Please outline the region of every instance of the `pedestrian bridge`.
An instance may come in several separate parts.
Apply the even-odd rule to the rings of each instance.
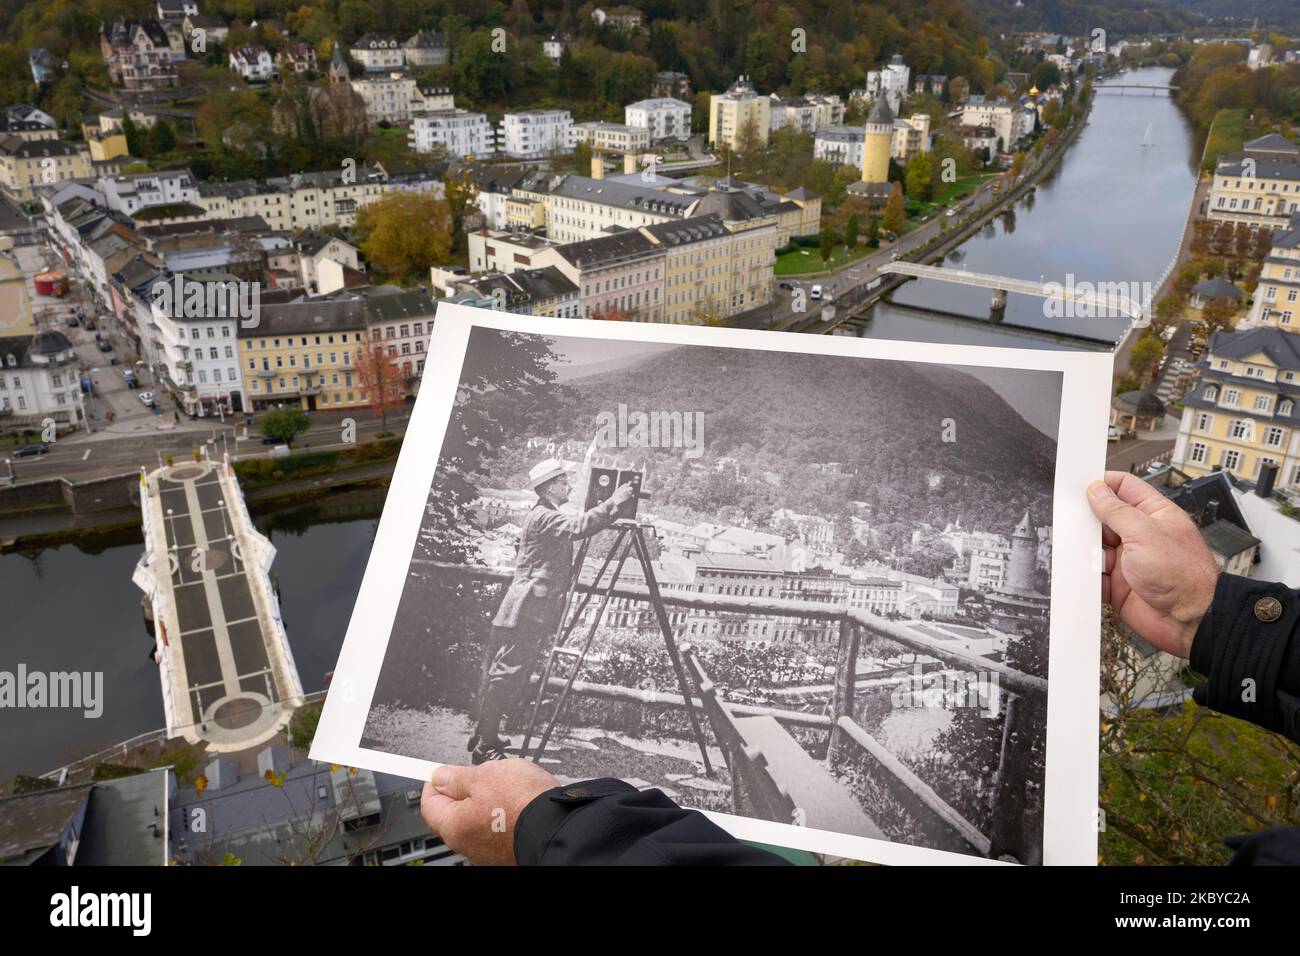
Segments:
[[[1093,91],[1098,93],[1109,92],[1118,92],[1123,96],[1128,90],[1151,91],[1153,96],[1156,92],[1163,91],[1173,93],[1179,91],[1179,87],[1171,85],[1145,84],[1103,84],[1095,87]]]
[[[895,260],[879,266],[881,272],[993,289],[992,308],[995,314],[1005,309],[1007,294],[1012,292],[1070,303],[1087,308],[1092,315],[1118,313],[1126,316],[1139,326],[1150,324],[1146,304],[1129,297],[1126,283],[1075,283],[1071,279],[1064,284],[1057,282],[1037,282],[1016,278]]]

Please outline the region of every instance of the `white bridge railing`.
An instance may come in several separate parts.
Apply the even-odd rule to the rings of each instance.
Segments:
[[[1099,311],[1103,310],[1123,313],[1135,323],[1144,324],[1149,321],[1147,304],[1135,302],[1125,293],[1114,288],[1114,284],[1097,283],[1101,291],[1085,290],[1055,282],[1039,282],[1011,277],[973,272],[962,269],[952,269],[898,260],[880,265],[880,272],[896,274],[986,288],[1002,293],[1017,293],[1078,303]]]

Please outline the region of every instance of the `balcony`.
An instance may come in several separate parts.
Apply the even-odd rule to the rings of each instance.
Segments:
[[[701,709],[728,768],[713,771],[724,785],[730,781],[733,813],[788,823],[795,808],[805,808],[804,826],[917,843],[916,834],[925,834],[925,845],[995,859],[1008,855],[1028,864],[1042,862],[1041,806],[1026,806],[1024,766],[1044,727],[1047,680],[922,634],[864,610],[831,603],[719,595],[671,590],[660,592],[664,606],[713,612],[721,619],[779,618],[838,630],[838,655],[830,684],[807,689],[830,697],[825,712],[787,707],[727,701],[711,681],[696,647],[680,643],[679,685],[689,685],[692,721]],[[1000,741],[1000,762],[981,780],[953,783],[941,776],[926,780],[856,721],[859,695],[872,692],[867,672],[858,673],[859,648],[864,637],[896,643],[963,673],[987,674],[997,694],[998,720],[989,720],[990,733]],[[569,692],[592,702],[619,706],[652,704],[663,711],[688,709],[683,694],[585,681],[573,675],[549,677],[547,688],[560,692],[571,681]],[[418,559],[429,570],[490,585],[476,590],[483,605],[499,601],[499,588],[512,580],[510,572]],[[609,592],[613,598],[649,605],[651,592],[643,585],[621,583]],[[606,591],[607,581],[592,582],[590,572],[578,583],[578,592],[597,596]],[[953,802],[966,806],[978,825],[953,806]],[[826,761],[822,762],[817,739],[824,740]],[[944,785],[959,787],[944,798]],[[797,729],[802,742],[786,729]]]
[[[278,371],[277,369],[264,368],[262,369],[257,369],[256,373],[260,378],[267,379],[273,378],[277,375]]]

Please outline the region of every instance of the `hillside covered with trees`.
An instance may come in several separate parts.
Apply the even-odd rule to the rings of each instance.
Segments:
[[[517,487],[537,455],[524,447],[526,435],[549,434],[585,445],[597,434],[600,413],[616,414],[621,402],[630,411],[700,413],[704,455],[688,459],[681,448],[613,448],[625,461],[646,463],[651,511],[687,520],[734,521],[769,528],[773,512],[781,508],[833,518],[846,544],[855,502],[863,502],[879,549],[905,548],[922,521],[940,527],[959,518],[964,526],[1009,532],[1027,509],[1040,524],[1050,523],[1055,443],[1031,426],[991,388],[957,367],[730,349],[683,348],[652,357],[634,366],[549,388],[559,401],[543,417],[530,410],[529,420],[483,469],[486,483]]]

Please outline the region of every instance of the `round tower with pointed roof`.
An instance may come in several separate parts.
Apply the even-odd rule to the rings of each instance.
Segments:
[[[862,175],[862,183],[884,183],[888,181],[889,165],[892,149],[894,115],[883,93],[874,102],[866,120],[863,148]]]

